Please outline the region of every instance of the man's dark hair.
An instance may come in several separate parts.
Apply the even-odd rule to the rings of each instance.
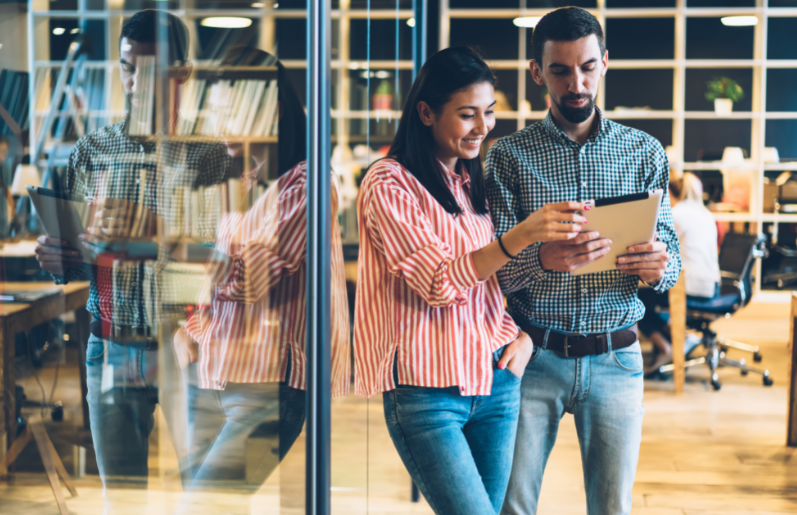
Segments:
[[[166,27],[171,61],[186,61],[188,54],[188,46],[189,38],[187,26],[178,17],[165,11],[152,9],[148,9],[138,12],[126,20],[123,24],[120,36],[120,44],[122,37],[140,43],[156,44],[158,40],[157,23],[163,23]]]
[[[587,11],[578,7],[565,7],[553,11],[545,15],[537,24],[532,33],[532,50],[534,60],[542,67],[543,48],[547,41],[574,41],[592,35],[597,36],[602,58],[606,50],[603,30],[597,19]]]

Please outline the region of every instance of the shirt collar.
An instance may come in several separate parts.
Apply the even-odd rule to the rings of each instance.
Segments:
[[[460,180],[463,187],[469,184],[470,178],[466,168],[461,164],[459,165],[460,175],[451,170],[446,167],[442,162],[438,160],[438,162],[445,173],[448,180],[454,183]]]
[[[560,127],[555,122],[552,115],[552,110],[549,110],[542,122],[543,127],[551,133],[555,137],[567,142],[573,142]],[[588,141],[596,141],[604,136],[609,131],[608,123],[600,108],[595,105],[595,110],[597,118],[597,128],[593,130],[588,139]]]

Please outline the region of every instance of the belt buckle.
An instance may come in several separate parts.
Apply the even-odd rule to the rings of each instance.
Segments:
[[[565,358],[569,358],[569,339],[572,337],[577,337],[586,338],[588,335],[584,333],[575,333],[571,334],[564,335],[564,342],[563,346],[564,354]]]

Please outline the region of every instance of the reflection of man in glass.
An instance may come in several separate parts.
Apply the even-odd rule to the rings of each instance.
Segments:
[[[87,308],[93,316],[87,351],[88,401],[92,434],[99,470],[106,488],[110,476],[148,476],[148,438],[153,428],[158,394],[156,379],[158,342],[145,303],[147,285],[158,278],[147,277],[146,269],[164,258],[161,251],[156,262],[145,262],[123,250],[114,253],[100,252],[96,263],[86,264],[68,242],[42,236],[36,251],[41,268],[52,273],[57,284],[80,280],[91,280],[91,288]],[[128,241],[134,223],[149,227],[145,235],[153,236],[156,221],[169,221],[170,193],[177,185],[191,189],[227,180],[230,161],[221,143],[210,143],[137,141],[127,135],[126,120],[90,133],[78,141],[72,153],[64,181],[64,190],[72,197],[92,204],[94,216],[88,231],[95,242]],[[188,30],[176,16],[160,11],[146,10],[135,14],[123,23],[120,39],[120,77],[127,96],[142,88],[140,58],[168,51],[169,65],[177,68],[178,83],[187,73]],[[150,223],[134,220],[136,216],[146,218]],[[168,47],[157,43],[168,37]]]
[[[247,140],[255,167],[246,178],[253,182],[278,175],[278,179],[246,213],[231,213],[223,216],[208,273],[212,289],[212,303],[194,314],[174,337],[175,352],[189,382],[189,443],[192,483],[189,491],[196,492],[211,481],[235,479],[252,493],[264,482],[292,446],[304,424],[306,369],[304,348],[306,339],[306,302],[307,181],[305,115],[299,96],[281,63],[261,50],[236,48],[227,53],[224,69],[248,68],[250,80],[265,80],[270,75],[277,78],[278,90],[278,145],[270,144],[257,137],[227,138],[227,150],[233,157],[245,154],[241,140]],[[349,383],[349,328],[341,241],[336,212],[332,213],[332,395],[346,395]],[[253,437],[267,440],[266,446],[251,445]],[[277,150],[277,160],[268,158]],[[267,96],[256,103],[269,101]],[[336,211],[337,196],[332,203]],[[234,74],[242,80],[240,71]]]

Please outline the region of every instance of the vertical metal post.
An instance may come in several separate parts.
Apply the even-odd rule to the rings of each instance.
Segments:
[[[413,28],[413,60],[414,64],[413,69],[413,80],[417,76],[427,57],[427,18],[428,0],[413,0],[413,6],[415,25]]]
[[[306,477],[306,515],[328,515],[330,511],[330,407],[331,401],[330,378],[330,336],[331,332],[330,307],[331,298],[330,289],[331,267],[330,261],[331,229],[329,218],[331,211],[330,176],[331,172],[330,95],[330,42],[330,0],[307,0],[307,51],[308,169],[307,196],[308,202],[307,231],[307,273],[308,303],[306,356],[307,360]]]

